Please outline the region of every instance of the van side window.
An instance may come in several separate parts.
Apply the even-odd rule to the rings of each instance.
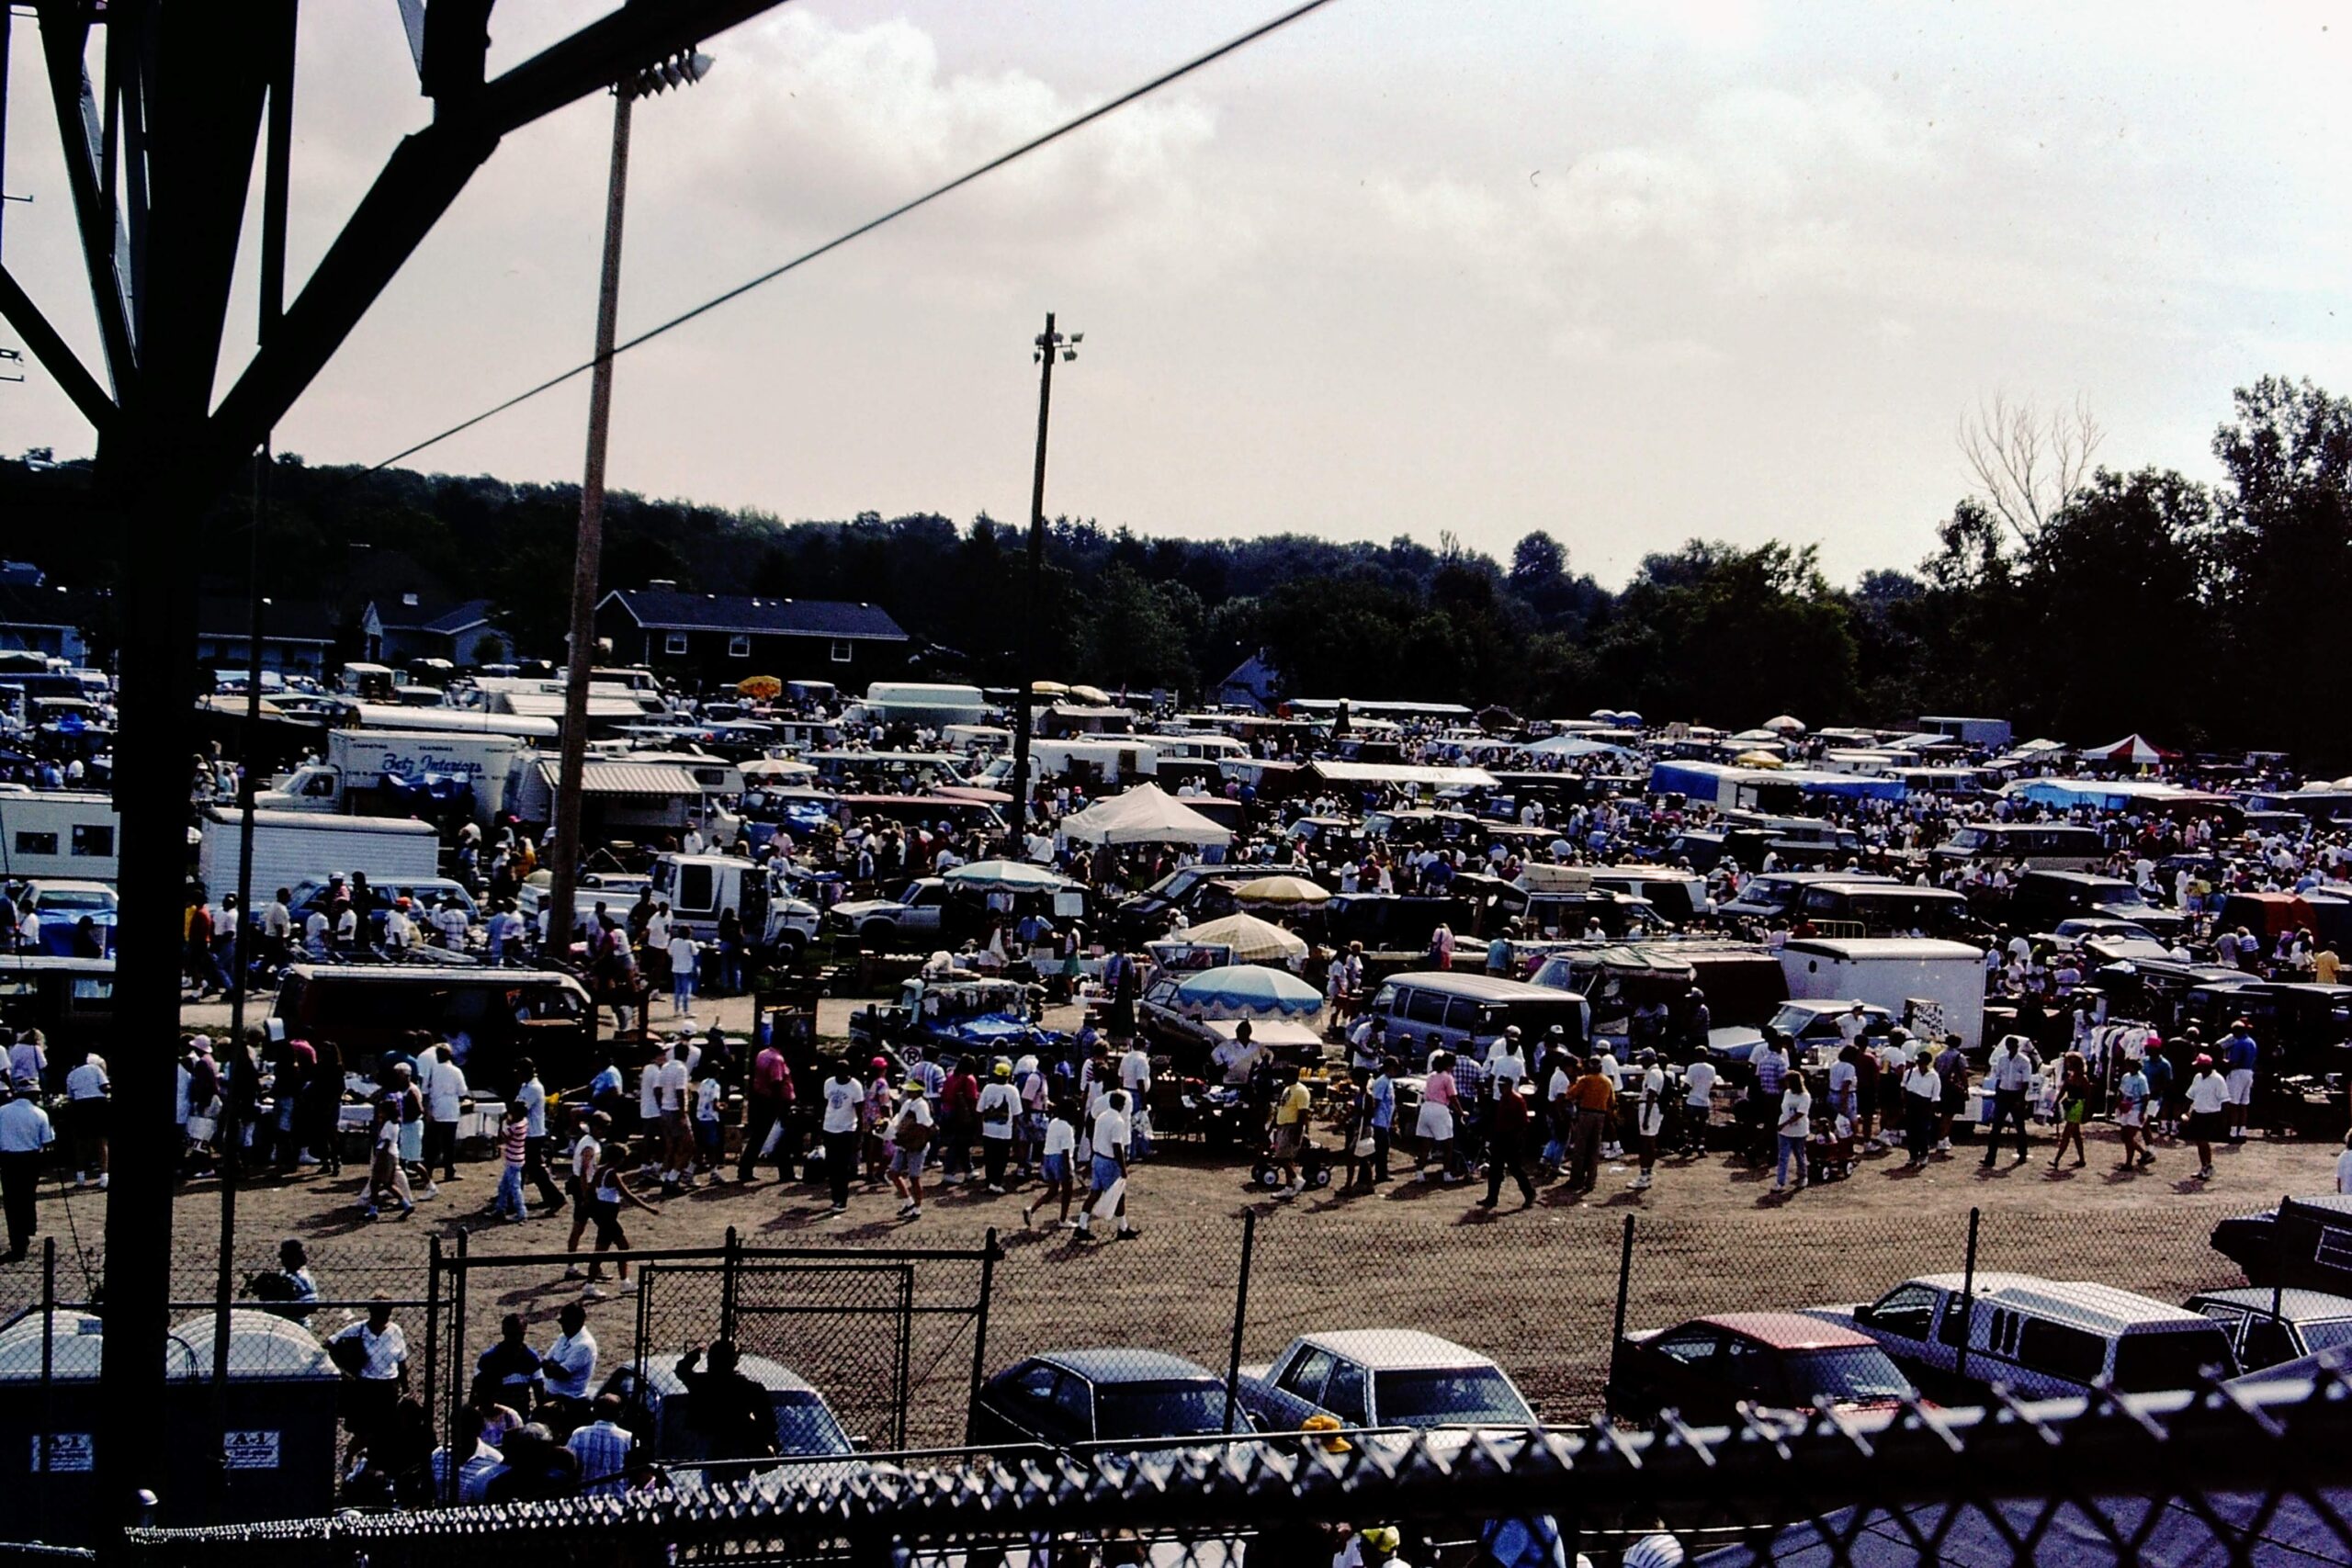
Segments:
[[[1477,1003],[1466,998],[1455,998],[1448,1003],[1443,1027],[1466,1035],[1474,1035],[1479,1032],[1481,1019],[1481,1010]]]
[[[1433,1026],[1442,1024],[1445,1012],[1448,998],[1439,993],[1417,989],[1410,993],[1408,1007],[1408,1015],[1412,1022]]]
[[[2014,1356],[2020,1363],[2077,1382],[2089,1383],[2100,1377],[2106,1363],[2107,1340],[2086,1330],[2030,1315],[2023,1316]]]

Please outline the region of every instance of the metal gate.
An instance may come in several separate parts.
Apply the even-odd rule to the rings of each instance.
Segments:
[[[638,1290],[591,1308],[591,1326],[603,1336],[605,1353],[598,1382],[624,1360],[613,1352],[628,1345],[627,1362],[662,1366],[687,1349],[730,1338],[741,1355],[763,1358],[813,1387],[865,1448],[885,1452],[960,1444],[985,1359],[990,1296],[1000,1248],[992,1231],[976,1249],[747,1248],[730,1233],[723,1247],[632,1252]],[[561,1254],[471,1256],[462,1233],[453,1257],[434,1246],[424,1358],[427,1406],[444,1427],[453,1427],[474,1355],[492,1331],[482,1303],[515,1309],[530,1323],[549,1319],[573,1296],[559,1271],[581,1258]],[[600,1260],[609,1267],[623,1255],[606,1252]]]

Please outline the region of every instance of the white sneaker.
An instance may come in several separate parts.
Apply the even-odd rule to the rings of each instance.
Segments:
[[[1652,1177],[1645,1173],[1635,1178],[1629,1185],[1633,1190],[1643,1190],[1651,1187],[1653,1183]]]
[[[1295,1196],[1302,1194],[1306,1190],[1305,1182],[1301,1180],[1293,1183],[1288,1190],[1291,1195]]]
[[[437,1184],[428,1183],[422,1192],[416,1194],[417,1200],[421,1201],[436,1198],[440,1192]]]
[[[637,1281],[633,1280],[620,1281],[616,1288],[616,1293],[624,1296],[636,1293],[638,1288]]]
[[[101,1172],[96,1179],[96,1185],[99,1190],[107,1190],[109,1185],[109,1173]]]
[[[582,1291],[582,1299],[588,1301],[601,1301],[608,1299],[609,1293],[601,1284],[590,1284]]]
[[[1943,1154],[1949,1154],[1952,1152],[1952,1145],[1949,1137],[1939,1141],[1935,1145],[1934,1152]]]
[[[904,1218],[910,1221],[921,1218],[922,1211],[920,1205],[909,1207],[905,1212]]]
[[[74,1177],[74,1188],[78,1190],[84,1187],[86,1179],[85,1174],[77,1172]]]

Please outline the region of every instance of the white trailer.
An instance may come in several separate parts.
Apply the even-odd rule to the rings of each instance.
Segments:
[[[1779,954],[1792,1000],[1851,1000],[1883,1009],[1919,1035],[1959,1034],[1965,1048],[1980,1045],[1984,1028],[1984,952],[1964,942],[1913,938],[1859,938],[1843,940],[1804,939],[1788,941]]]
[[[870,684],[863,705],[873,721],[885,724],[906,723],[919,727],[940,728],[952,724],[977,724],[986,722],[991,710],[983,694],[977,686],[938,683],[878,682]]]
[[[433,878],[439,874],[440,838],[430,823],[406,819],[259,810],[255,811],[252,885],[256,901],[266,899],[277,887],[292,887],[305,880],[323,880],[336,874],[365,873],[372,883],[394,883]],[[238,810],[215,807],[204,812],[198,860],[198,876],[212,902],[237,887],[242,818]]]
[[[411,778],[428,773],[466,778],[472,786],[475,820],[486,826],[503,811],[508,781],[518,757],[528,750],[523,741],[511,736],[364,728],[329,732],[326,761],[300,766],[257,796],[260,809],[368,814],[382,803],[379,798],[387,774]]]
[[[99,792],[37,791],[17,787],[0,787],[0,880],[17,881],[33,878],[66,878],[112,882],[118,877],[118,820],[111,796]]]

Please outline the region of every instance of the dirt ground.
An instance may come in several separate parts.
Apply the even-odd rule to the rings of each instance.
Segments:
[[[859,1189],[844,1219],[827,1220],[820,1189],[726,1180],[627,1215],[634,1247],[717,1247],[733,1227],[745,1248],[853,1248],[874,1264],[852,1272],[797,1260],[742,1287],[741,1337],[812,1377],[859,1429],[919,1443],[959,1440],[979,1271],[973,1259],[919,1260],[906,1272],[893,1249],[977,1247],[991,1227],[1001,1239],[982,1361],[988,1371],[1048,1347],[1135,1345],[1175,1351],[1222,1371],[1232,1350],[1245,1213],[1258,1215],[1241,1345],[1246,1359],[1264,1359],[1305,1328],[1419,1327],[1494,1354],[1553,1420],[1579,1420],[1595,1409],[1611,1339],[1625,1217],[1634,1218],[1627,1326],[1655,1326],[1706,1312],[1870,1298],[1913,1274],[1963,1267],[1973,1208],[1981,1212],[1977,1266],[2098,1280],[2172,1299],[2240,1276],[2207,1242],[2216,1219],[2331,1185],[2335,1147],[2261,1141],[2219,1151],[2216,1180],[2193,1181],[2194,1150],[2161,1144],[2153,1171],[2119,1173],[2113,1133],[2094,1125],[2086,1167],[2051,1172],[2044,1137],[2032,1163],[1982,1171],[1972,1145],[1913,1176],[1894,1154],[1871,1155],[1850,1179],[1776,1199],[1769,1175],[1720,1155],[1664,1164],[1651,1190],[1628,1191],[1629,1168],[1612,1166],[1589,1198],[1549,1184],[1525,1211],[1508,1183],[1499,1210],[1474,1206],[1484,1186],[1399,1181],[1364,1196],[1328,1189],[1285,1202],[1252,1190],[1241,1160],[1166,1143],[1131,1183],[1139,1240],[1090,1245],[1022,1226],[1023,1193],[993,1198],[967,1186],[932,1196],[920,1221],[899,1223],[888,1190]],[[356,1175],[258,1183],[239,1195],[238,1271],[266,1268],[279,1236],[305,1237],[327,1300],[424,1297],[428,1235],[527,1260],[474,1274],[461,1341],[472,1351],[491,1341],[501,1311],[545,1323],[582,1288],[561,1275],[570,1214],[500,1225],[483,1213],[495,1187],[495,1168],[481,1161],[408,1220],[365,1221],[356,1206]],[[594,1303],[591,1321],[610,1353],[640,1336],[650,1353],[716,1333],[713,1277],[669,1271],[648,1292]],[[40,1224],[60,1240],[60,1297],[76,1300],[98,1273],[105,1194],[66,1187],[43,1190]],[[210,1179],[193,1181],[177,1199],[175,1294],[193,1304],[212,1291],[220,1200]],[[41,1292],[37,1262],[0,1267],[0,1304],[31,1304]],[[888,1308],[902,1287],[909,1302],[939,1309],[892,1351]],[[820,1032],[842,1033],[851,1003],[826,1002]],[[737,1002],[718,1008],[723,1026],[749,1021]]]

